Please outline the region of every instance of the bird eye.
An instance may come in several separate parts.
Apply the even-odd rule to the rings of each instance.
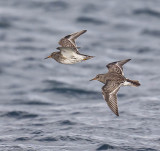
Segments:
[[[97,78],[99,78],[98,74],[96,77]]]

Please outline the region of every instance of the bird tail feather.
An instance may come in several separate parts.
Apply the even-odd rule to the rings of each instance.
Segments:
[[[140,85],[139,81],[135,80],[126,79],[127,82],[129,82],[129,85],[139,87],[137,86],[141,86]]]

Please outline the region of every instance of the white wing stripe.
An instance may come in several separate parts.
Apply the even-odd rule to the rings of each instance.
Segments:
[[[119,63],[114,64],[121,70],[122,74],[123,76],[124,74],[122,68],[117,64]]]

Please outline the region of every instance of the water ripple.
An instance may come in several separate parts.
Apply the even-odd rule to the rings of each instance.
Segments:
[[[37,130],[33,132],[31,133],[33,134],[42,134],[44,132],[41,130]]]
[[[68,8],[68,3],[67,3],[63,1],[53,1],[55,2],[51,1],[47,3],[45,3],[44,7],[47,12],[50,11],[62,11],[63,9],[63,11]]]
[[[69,94],[74,95],[72,94],[83,95],[93,95],[100,94],[94,91],[87,90],[76,88],[67,88],[59,87],[61,88],[56,88],[52,87],[54,88],[47,88],[42,91],[44,92],[48,92],[52,91],[53,93],[53,91],[57,93]]]
[[[100,92],[98,92],[90,90],[83,89],[74,87],[75,86],[69,85],[69,84],[54,80],[45,80],[44,82],[49,84],[48,88],[42,89],[34,89],[34,91],[43,92],[52,92],[59,93],[65,95],[65,94],[68,95],[77,95],[75,96],[85,95],[89,96],[90,94],[91,98],[93,96],[97,98],[98,95],[99,97]]]
[[[20,104],[19,105],[53,105],[54,104],[48,103],[48,102],[44,102],[39,100],[22,100],[22,99],[13,99],[13,101],[12,102],[14,102],[14,105]],[[12,104],[13,104],[13,103]]]
[[[0,21],[0,28],[7,28],[11,27],[11,24],[9,22],[5,21]]]
[[[15,21],[19,20],[19,18],[18,17],[10,16],[4,15],[6,16],[0,16],[0,28],[7,29],[12,27],[12,22]]]
[[[105,22],[99,19],[88,17],[80,16],[82,17],[78,17],[76,20],[76,22],[83,23],[88,23],[96,25],[101,25],[105,24]]]
[[[64,120],[57,122],[61,125],[75,125],[76,123],[69,120]]]
[[[80,141],[91,142],[92,140],[93,139],[87,138],[83,138],[80,136],[58,136],[58,139],[64,141]]]
[[[45,142],[49,142],[58,141],[58,139],[54,137],[44,137],[40,139],[36,139],[39,141]]]
[[[28,137],[18,137],[20,138],[16,138],[15,141],[27,141],[31,139]]]
[[[35,118],[39,116],[36,114],[32,114],[27,112],[19,111],[11,111],[9,112],[8,112],[2,115],[2,117],[7,117],[19,119],[30,118]]]
[[[103,150],[114,149],[114,147],[110,145],[106,144],[105,144],[101,145],[101,146],[96,149],[98,150]]]
[[[92,4],[86,4],[82,10],[82,13],[91,13],[96,11],[97,9],[98,11],[98,7],[96,5]]]
[[[133,11],[133,14],[138,15],[148,15],[154,17],[158,17],[159,19],[160,15],[160,11],[159,13],[158,11],[145,8],[146,9],[137,9]]]
[[[153,30],[149,29],[145,29],[140,33],[143,34],[151,36],[160,37],[160,30]]]

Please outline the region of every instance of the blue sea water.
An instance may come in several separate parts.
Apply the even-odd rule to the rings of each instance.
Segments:
[[[93,0],[2,0],[0,2],[0,151],[97,151],[101,150],[116,151],[160,151],[160,66],[160,0],[101,0],[99,1]],[[115,61],[129,58],[133,59],[124,66],[125,77],[141,81],[141,87],[122,87],[118,94],[119,117],[116,117],[109,109],[101,94],[101,87],[104,85],[96,81],[88,81],[98,74],[107,72],[106,64]],[[87,28],[88,31],[78,39],[77,43],[81,48],[79,52],[97,57],[84,62],[72,65],[67,65],[59,64],[52,59],[44,60],[43,58],[47,56],[58,47],[58,43],[59,39],[68,34],[79,31]]]

